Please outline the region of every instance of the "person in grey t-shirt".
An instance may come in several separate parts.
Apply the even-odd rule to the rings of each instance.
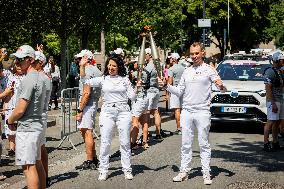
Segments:
[[[267,110],[267,122],[264,127],[264,146],[263,150],[268,152],[273,151],[279,150],[280,148],[279,142],[278,139],[279,128],[280,122],[284,119],[284,115],[283,92],[283,81],[280,74],[279,75],[279,70],[281,67],[280,60],[281,54],[275,53],[273,57],[273,64],[271,68],[267,68],[264,73],[264,80],[266,92]],[[272,147],[269,141],[269,134],[272,127],[272,138],[273,136]]]
[[[80,100],[80,104],[78,109],[78,113],[76,118],[79,122],[78,127],[84,140],[86,144],[86,161],[84,161],[82,165],[76,166],[76,169],[82,170],[83,169],[96,169],[98,165],[98,160],[95,149],[95,144],[93,138],[93,130],[95,123],[96,114],[98,106],[98,101],[101,95],[101,89],[98,87],[83,86],[82,76],[85,79],[89,79],[102,76],[102,72],[96,66],[92,64],[94,57],[92,52],[88,50],[83,50],[78,54],[74,56],[81,59],[80,64],[80,77],[81,79],[79,83]],[[81,65],[84,64],[85,66]]]
[[[44,100],[44,107],[42,115],[43,127],[43,129],[41,141],[41,159],[46,175],[46,186],[50,186],[50,180],[48,177],[48,154],[45,146],[46,144],[46,131],[47,127],[48,111],[49,102],[51,94],[52,86],[51,78],[44,72],[44,67],[46,62],[46,58],[41,49],[37,48],[40,50],[35,52],[35,61],[37,61],[37,66],[36,68],[43,80],[46,86],[46,97]]]
[[[143,132],[142,146],[145,150],[149,148],[148,141],[148,126],[149,128],[148,121],[149,123],[147,116],[148,104],[149,102],[147,98],[147,91],[150,86],[150,73],[146,70],[142,68],[141,67],[142,70],[141,75],[142,73],[141,80],[142,84],[143,82],[143,87],[141,87],[137,95],[136,99],[132,104],[132,119],[131,140],[131,149],[134,150],[138,148],[138,144],[136,143],[139,131],[139,120],[141,124]],[[138,62],[136,62],[133,67],[137,69],[132,74],[132,82],[135,86],[139,79],[138,75],[140,74],[138,70]]]
[[[170,63],[172,64],[172,67],[169,68],[169,76],[168,83],[174,86],[177,86],[185,69],[184,66],[178,63],[180,57],[178,53],[171,53]],[[175,134],[181,135],[180,120],[180,116],[182,100],[182,97],[178,97],[178,96],[174,94],[170,94],[170,109],[173,109],[174,111],[176,122],[177,129],[175,132]]]
[[[161,130],[161,118],[160,113],[158,109],[158,105],[160,97],[159,93],[158,78],[157,80],[158,75],[153,61],[151,49],[146,47],[145,52],[146,53],[145,57],[147,65],[146,66],[144,69],[145,70],[149,73],[150,77],[150,86],[148,90],[147,89],[148,108],[148,112],[146,117],[145,115],[145,120],[147,116],[148,117],[147,120],[151,120],[149,119],[148,119],[151,113],[154,116],[156,129],[156,135],[154,139],[159,141],[163,140],[162,135],[163,134]]]
[[[10,116],[7,120],[7,124],[9,127],[18,120],[18,126],[16,136],[16,165],[21,165],[26,179],[28,188],[46,188],[46,175],[41,160],[41,141],[43,129],[42,115],[44,107],[44,100],[46,96],[46,87],[44,82],[38,71],[36,69],[37,65],[35,59],[35,52],[33,48],[27,45],[23,45],[13,54],[16,58],[16,63],[19,64],[22,70],[26,75],[21,82],[18,93],[19,95],[16,107],[15,108]],[[11,130],[15,130],[15,128],[11,128]],[[38,177],[33,176],[38,174]]]

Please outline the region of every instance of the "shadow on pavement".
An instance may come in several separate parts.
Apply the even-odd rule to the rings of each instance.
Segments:
[[[154,140],[153,133],[155,137],[155,131],[149,131],[149,139],[148,143],[150,147],[162,142],[167,138],[173,136],[173,133],[171,131],[163,130],[163,131],[165,134],[162,141],[156,140]],[[117,150],[116,152],[111,155],[110,156],[110,160],[108,161],[113,162],[120,160],[121,155],[120,150]],[[138,155],[142,153],[147,150],[145,150],[143,149],[142,144],[140,144],[138,149],[132,150],[132,156]],[[143,136],[140,136],[141,143],[142,142],[142,138],[141,137]]]
[[[22,169],[12,169],[14,170],[4,171],[3,174],[4,175],[8,178],[12,177],[16,175],[23,175],[23,173]]]
[[[52,185],[59,182],[70,179],[76,178],[79,174],[78,172],[69,172],[65,173],[56,175],[50,177],[51,182],[51,186]]]
[[[134,176],[137,175],[144,173],[145,170],[158,171],[162,170],[168,167],[168,165],[164,166],[154,169],[148,167],[144,165],[132,165],[132,170],[133,170],[132,172]],[[114,177],[120,175],[124,174],[123,173],[123,172],[121,167],[117,168],[112,168],[108,170],[118,170],[113,172],[107,177],[109,178]]]
[[[263,141],[253,143],[244,141],[244,138],[231,138],[234,142],[228,145],[216,145],[225,150],[212,149],[212,158],[217,158],[222,159],[226,162],[236,162],[240,163],[245,167],[255,167],[258,171],[267,172],[273,172],[284,171],[284,152],[283,148],[276,152],[265,152],[262,150],[263,146]],[[279,142],[281,146],[281,142],[283,147],[283,141]]]
[[[234,123],[227,122],[223,123],[211,123],[211,125],[210,132],[219,133],[236,133],[253,134],[263,134],[263,126],[262,124],[250,123]]]

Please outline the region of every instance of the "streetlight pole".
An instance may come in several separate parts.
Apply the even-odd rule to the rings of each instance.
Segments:
[[[228,21],[227,26],[227,31],[228,29],[227,33],[228,37],[228,41],[227,50],[229,54],[230,52],[230,0],[228,0],[228,4],[227,2],[228,6],[228,16],[227,14],[228,19],[227,19]]]
[[[206,0],[203,0],[203,19],[205,19],[206,15],[205,10],[205,6]],[[203,42],[203,45],[205,45],[205,28],[203,28],[203,34],[202,38]]]

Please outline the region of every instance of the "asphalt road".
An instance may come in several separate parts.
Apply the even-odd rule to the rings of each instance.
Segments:
[[[178,173],[180,162],[180,155],[181,135],[175,135],[169,136],[159,143],[150,140],[150,148],[144,151],[140,148],[132,158],[134,178],[132,181],[125,180],[121,170],[120,157],[111,158],[111,164],[107,181],[98,181],[98,171],[77,171],[73,168],[83,161],[84,157],[82,144],[77,145],[80,140],[73,142],[78,146],[78,151],[70,148],[55,150],[57,155],[52,156],[54,160],[50,167],[50,175],[52,180],[52,184],[51,188],[57,189],[62,188],[85,188],[93,188],[97,189],[104,188],[164,188],[168,189],[175,188],[243,188],[268,188],[284,188],[284,151],[269,153],[262,152],[262,140],[263,136],[260,132],[258,126],[248,125],[236,125],[228,124],[224,125],[220,124],[211,129],[210,137],[210,141],[212,149],[212,159],[211,164],[213,180],[213,184],[210,186],[203,185],[199,154],[199,150],[196,136],[194,142],[194,149],[192,165],[192,170],[189,175],[189,180],[179,183],[172,182],[172,178]],[[164,131],[175,131],[175,121],[171,120],[163,123]],[[9,184],[8,188],[22,188],[25,184],[22,177],[19,182]],[[113,140],[112,149],[112,155],[118,150],[118,139],[116,135]],[[282,139],[280,144],[284,145],[284,141]],[[152,133],[154,128],[151,128]]]

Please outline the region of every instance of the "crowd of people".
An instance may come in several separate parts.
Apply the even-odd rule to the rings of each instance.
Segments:
[[[222,90],[225,89],[215,69],[203,62],[205,52],[201,43],[195,42],[190,49],[190,58],[180,57],[178,53],[171,53],[168,57],[168,63],[164,70],[164,76],[160,76],[158,72],[152,56],[152,52],[150,48],[145,48],[145,64],[140,65],[138,57],[126,68],[121,48],[116,50],[108,57],[105,65],[105,69],[101,74],[92,63],[93,56],[90,50],[82,50],[79,54],[75,55],[76,62],[78,62],[80,78],[80,104],[76,118],[79,122],[79,127],[85,142],[86,152],[86,161],[81,165],[76,167],[76,169],[94,169],[98,168],[100,181],[106,180],[108,176],[109,161],[112,136],[112,131],[115,125],[118,130],[119,136],[122,170],[124,173],[125,179],[129,180],[133,179],[131,164],[131,152],[139,148],[146,150],[150,147],[149,142],[149,134],[148,129],[150,125],[150,115],[154,117],[155,133],[153,140],[162,141],[165,134],[161,127],[161,116],[159,110],[160,90],[164,88],[169,92],[170,108],[174,110],[177,125],[176,134],[182,135],[182,145],[181,152],[182,156],[180,172],[177,176],[173,178],[173,181],[178,182],[185,180],[190,169],[190,165],[192,156],[192,140],[195,127],[198,131],[204,184],[211,184],[210,165],[211,150],[208,139],[210,124],[210,96],[212,83]],[[94,141],[92,139],[92,134],[99,97],[101,97],[103,102],[99,118],[99,125],[101,136],[100,154],[97,159]],[[141,142],[139,142],[138,135],[141,124],[142,131]]]
[[[192,154],[192,146],[195,130],[197,128],[203,179],[206,186],[212,184],[210,164],[211,158],[211,150],[209,142],[209,133],[211,121],[210,105],[211,101],[211,88],[213,83],[222,93],[227,90],[214,67],[204,63],[205,49],[200,42],[195,42],[189,47],[189,57],[181,56],[177,53],[170,53],[168,57],[162,73],[158,72],[156,63],[153,59],[151,47],[145,49],[145,63],[141,65],[137,58],[132,62],[132,66],[126,66],[123,57],[123,51],[118,49],[109,55],[105,63],[105,70],[99,70],[96,64],[93,53],[89,50],[83,50],[74,56],[75,62],[70,65],[72,80],[79,76],[79,94],[80,98],[76,118],[80,132],[85,143],[86,159],[82,165],[76,166],[77,170],[98,169],[99,173],[98,180],[103,181],[107,179],[108,175],[112,131],[116,125],[119,135],[122,170],[126,180],[133,180],[131,161],[131,153],[139,148],[146,150],[150,147],[149,140],[150,115],[154,116],[155,133],[154,140],[162,141],[165,135],[161,126],[161,117],[159,109],[160,90],[165,90],[176,119],[176,134],[182,137],[180,173],[172,179],[176,182],[185,181],[191,168]],[[5,103],[2,110],[5,114],[5,130],[9,143],[8,156],[15,156],[15,164],[22,166],[28,188],[45,188],[49,185],[48,172],[48,156],[45,146],[45,134],[47,126],[47,115],[53,102],[55,105],[54,109],[58,109],[57,94],[60,84],[60,71],[52,55],[47,62],[41,46],[37,46],[37,52],[30,46],[24,45],[11,55],[14,59],[14,65],[9,69],[4,70],[0,63],[0,98]],[[268,122],[265,128],[265,150],[270,151],[268,139],[270,129],[276,125],[274,120],[282,119],[282,115],[277,95],[277,91],[272,87],[279,87],[279,83],[275,82],[275,73],[272,68],[265,73],[265,83],[268,93],[268,103],[271,103],[271,110],[268,114]],[[99,125],[101,137],[99,156],[97,157],[93,135],[98,104],[100,97],[103,103],[99,117]],[[140,124],[142,129],[141,143],[138,139]],[[2,59],[7,55],[6,50],[1,50]],[[273,133],[273,145],[275,146],[277,141]],[[0,180],[5,180],[5,175],[0,174]],[[274,67],[278,68],[276,64],[278,60],[283,59],[278,57]]]

